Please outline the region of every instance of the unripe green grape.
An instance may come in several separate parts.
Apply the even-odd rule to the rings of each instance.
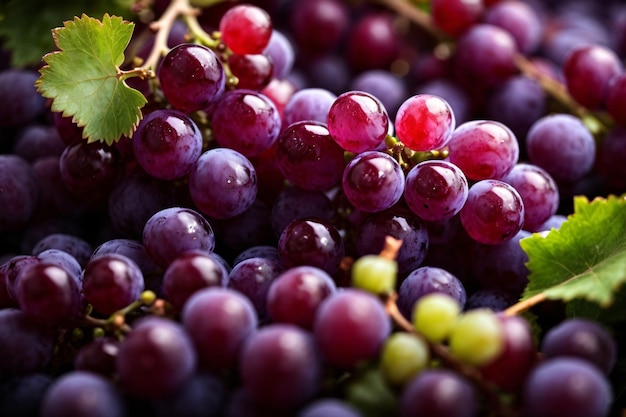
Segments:
[[[406,383],[427,366],[430,358],[429,352],[429,348],[424,340],[411,333],[401,332],[395,332],[385,342],[382,349],[380,366],[385,377],[392,385],[402,385]]]
[[[450,349],[453,355],[463,362],[471,365],[478,366],[485,365],[498,357],[502,352],[504,348],[504,331],[501,323],[492,311],[488,309],[477,309],[470,310],[461,315],[453,327],[450,334],[449,341]]]
[[[390,293],[394,291],[396,283],[397,267],[397,261],[376,255],[365,255],[356,260],[352,266],[352,280],[353,286],[375,294],[381,294]]]
[[[457,320],[461,311],[461,306],[457,300],[444,293],[429,293],[419,298],[416,302],[413,310],[412,321],[414,328],[428,340],[434,343],[440,343],[446,339]]]

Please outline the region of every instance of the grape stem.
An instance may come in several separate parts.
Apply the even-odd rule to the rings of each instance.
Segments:
[[[414,326],[405,318],[398,308],[396,301],[398,293],[394,293],[386,296],[383,300],[387,312],[397,326],[401,329],[415,335],[424,341],[428,346],[432,356],[440,360],[443,365],[469,380],[475,385],[488,401],[494,416],[503,417],[515,417],[519,414],[509,406],[502,404],[494,387],[484,380],[477,369],[460,363],[456,358],[452,356],[448,349],[443,345],[430,342],[415,330]]]
[[[508,308],[502,312],[507,316],[512,316],[517,315],[526,311],[538,304],[542,302],[548,300],[544,293],[539,293],[531,297],[516,303]]]

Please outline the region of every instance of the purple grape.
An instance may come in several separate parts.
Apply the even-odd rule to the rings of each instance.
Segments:
[[[420,298],[425,295],[436,292],[445,294],[453,298],[463,307],[467,299],[467,294],[462,282],[457,277],[446,270],[438,267],[428,266],[423,266],[414,270],[402,281],[398,290],[398,307],[402,313],[407,319],[411,318],[415,302]]]
[[[326,124],[314,121],[301,121],[288,126],[278,139],[276,149],[276,161],[279,170],[290,183],[305,190],[322,191],[328,190],[340,182],[345,164],[343,149],[334,141],[329,132]]]
[[[520,75],[511,77],[506,81],[496,90],[489,95],[487,103],[487,115],[489,118],[502,123],[510,128],[520,143],[520,151],[525,151],[525,138],[531,126],[535,122],[545,114],[547,96],[545,92],[538,82],[525,76]]]
[[[143,276],[140,267],[131,259],[121,254],[108,254],[99,256],[90,260],[85,267],[83,275],[83,291],[85,298],[97,312],[108,315],[127,306],[138,299],[145,287]]]
[[[389,208],[397,203],[402,196],[405,186],[405,176],[398,162],[388,154],[377,151],[367,151],[359,154],[349,162],[344,171],[342,181],[343,191],[348,200],[358,209],[365,212],[379,212]]]
[[[242,346],[240,365],[240,372],[242,388],[246,391],[252,400],[256,403],[278,409],[292,409],[302,405],[311,400],[321,387],[322,373],[322,366],[315,342],[310,333],[294,325],[289,324],[275,323],[263,327],[249,337]]]
[[[477,88],[492,88],[498,86],[509,77],[515,74],[517,70],[514,59],[518,51],[515,40],[511,34],[500,27],[484,23],[471,26],[458,40],[454,56],[454,74],[456,78],[462,85]]]
[[[299,411],[296,417],[326,417],[330,416],[337,417],[362,417],[362,414],[352,405],[348,402],[334,398],[321,398],[311,402]]]
[[[172,304],[176,308],[180,310],[192,294],[203,288],[217,286],[226,286],[228,279],[228,273],[221,261],[216,258],[217,254],[200,251],[189,251],[182,254],[173,260],[165,271],[163,278],[163,286],[162,290],[165,296]]]
[[[41,417],[61,417],[65,416],[88,417],[121,417],[125,416],[124,403],[121,394],[112,382],[104,377],[90,372],[78,371],[72,371],[63,375],[54,381],[47,391],[42,401],[41,410]]]
[[[530,232],[521,229],[513,238],[504,242],[497,244],[477,244],[474,249],[470,267],[475,279],[482,288],[501,290],[513,297],[519,298],[522,292],[528,283],[529,269],[525,266],[528,261],[528,256],[522,249],[520,245],[520,240],[530,236]]]
[[[222,64],[218,56],[210,49],[202,45],[196,44],[184,43],[173,47],[161,61],[158,70],[158,79],[164,95],[173,108],[186,113],[206,109],[222,95],[225,89],[226,77]]]
[[[116,231],[126,238],[140,240],[146,221],[157,212],[168,207],[175,205],[174,189],[169,182],[158,179],[142,172],[125,178],[118,183],[112,191],[108,200],[108,213],[112,224]]]
[[[516,42],[518,49],[524,54],[529,54],[536,51],[541,42],[542,34],[542,23],[536,10],[530,5],[522,1],[516,0],[501,2],[494,5],[486,10],[483,20],[486,23],[500,27],[506,30],[512,35]]]
[[[298,0],[291,10],[289,24],[290,33],[294,36],[295,45],[301,49],[303,54],[310,56],[323,55],[336,49],[340,44],[347,31],[350,19],[349,9],[343,2],[336,0],[324,0],[313,2],[302,0]]]
[[[239,253],[232,263],[233,266],[244,260],[257,257],[264,258],[268,258],[280,262],[280,256],[278,250],[276,246],[268,245],[259,245],[257,246],[253,246],[246,249]]]
[[[89,142],[82,140],[71,144],[65,149],[59,160],[61,178],[68,189],[82,199],[102,199],[107,197],[113,188],[122,177],[124,170],[124,165],[121,156],[115,147],[99,142]]]
[[[170,207],[157,212],[146,222],[143,232],[143,244],[148,255],[153,262],[164,269],[178,256],[184,252],[195,249],[212,252],[215,245],[215,237],[212,227],[201,214],[192,209],[177,207]]]
[[[294,220],[308,217],[312,217],[330,220],[333,215],[332,203],[324,192],[312,190],[305,190],[298,187],[287,187],[279,194],[273,204],[271,211],[271,218],[272,228],[275,234],[279,236],[287,225]]]
[[[455,124],[459,125],[470,120],[472,109],[470,98],[465,90],[455,81],[449,78],[434,78],[420,85],[416,90],[416,95],[427,95],[440,97],[448,103],[454,116]]]
[[[183,327],[178,323],[168,319],[156,316],[147,316],[136,323],[121,345],[117,356],[116,367],[120,385],[125,392],[138,397],[147,398],[156,398],[173,394],[187,383],[194,374],[197,358],[191,339]]]
[[[150,175],[158,179],[171,180],[181,178],[189,174],[192,170],[201,154],[203,141],[201,132],[195,122],[187,115],[177,110],[165,109],[157,109],[146,115],[141,121],[132,138],[134,154],[140,166]]]
[[[134,240],[121,238],[116,238],[104,242],[95,249],[92,255],[92,258],[110,253],[123,255],[134,261],[140,268],[144,277],[144,281],[148,281],[156,275],[161,275],[161,269],[149,258],[143,245],[139,242]],[[146,285],[146,289],[150,289],[150,285]]]
[[[274,280],[281,274],[284,269],[281,263],[273,259],[257,257],[244,260],[233,266],[228,278],[227,287],[236,290],[249,298],[253,304],[259,318],[264,320],[267,316],[267,293]]]
[[[297,91],[291,96],[285,107],[283,116],[285,127],[297,122],[304,121],[315,121],[326,124],[328,120],[329,111],[337,97],[334,93],[322,88],[305,88]]]
[[[270,40],[263,53],[269,57],[272,63],[273,69],[273,77],[277,79],[283,79],[290,73],[294,65],[295,57],[295,49],[289,38],[280,30],[274,28],[271,35]]]
[[[485,8],[482,2],[478,2],[458,0],[433,0],[431,6],[432,20],[435,25],[453,38],[457,38],[471,27],[479,22]]]
[[[400,396],[399,403],[400,417],[407,417],[419,415],[435,415],[443,417],[474,417],[478,415],[478,401],[473,387],[468,381],[458,374],[446,369],[429,369],[421,372],[406,385]]]
[[[485,308],[491,309],[492,311],[497,312],[503,311],[507,308],[516,303],[518,299],[504,291],[497,289],[487,288],[478,290],[472,293],[467,299],[465,307],[466,310]]]
[[[0,230],[6,231],[11,230],[18,230],[26,225],[34,213],[37,206],[38,192],[38,187],[34,173],[31,166],[21,157],[14,155],[0,155],[0,184],[2,184],[2,191],[0,194],[0,206],[2,209],[0,212]]]
[[[15,140],[14,150],[14,154],[21,157],[30,162],[33,162],[38,159],[50,156],[55,156],[60,157],[66,146],[54,126],[42,125],[30,125],[23,129]]]
[[[373,95],[379,99],[392,118],[395,118],[395,114],[402,103],[408,95],[405,83],[402,78],[388,71],[376,69],[360,72],[351,82],[350,89],[357,91],[363,91]]]
[[[0,72],[0,127],[5,128],[18,127],[23,126],[36,119],[45,109],[45,100],[37,91],[34,85],[38,78],[38,74],[35,70],[14,68],[4,70]]]
[[[22,272],[19,276],[15,290],[15,294],[21,310],[38,322],[49,325],[59,325],[78,316],[82,310],[80,282],[76,281],[72,274],[65,269],[53,263],[42,261]]]
[[[205,373],[198,373],[192,377],[190,381],[177,392],[173,395],[163,398],[159,398],[153,401],[153,405],[155,413],[155,417],[216,417],[221,416],[220,412],[226,396],[226,388],[224,382],[213,375]]]
[[[613,398],[612,388],[603,373],[595,366],[579,358],[562,357],[547,360],[537,365],[530,373],[524,384],[522,397],[525,415],[536,417],[581,417],[604,416],[608,414]]]
[[[535,165],[524,163],[520,163],[513,167],[507,176],[503,178],[503,181],[511,185],[517,190],[521,197],[524,205],[524,226],[525,230],[533,231],[556,213],[559,206],[559,192],[557,184],[547,171]]]
[[[369,215],[358,227],[355,242],[355,246],[359,255],[378,254],[382,251],[385,243],[385,236],[391,236],[402,241],[402,245],[399,250],[396,258],[399,274],[409,273],[421,265],[427,254],[429,243],[428,231],[424,223],[407,210],[387,210],[382,212]]]
[[[357,153],[374,149],[381,144],[387,135],[389,127],[389,118],[386,110],[381,102],[371,94],[360,91],[348,91],[338,96],[330,108],[328,116],[328,129],[332,137],[342,149],[350,152]]]
[[[548,232],[553,229],[559,229],[562,224],[567,220],[566,216],[559,214],[555,214],[548,219],[548,220],[530,232]]]
[[[467,179],[459,167],[449,161],[441,161],[432,160],[421,162],[413,167],[406,176],[406,182],[404,192],[405,201],[412,212],[424,220],[431,221],[443,220],[454,216],[461,210],[467,199],[469,187]]]
[[[59,233],[55,233],[47,236],[40,240],[33,248],[32,255],[37,255],[49,249],[57,249],[66,252],[76,259],[81,266],[85,266],[92,254],[93,250],[90,243],[80,237],[73,235]]]
[[[260,91],[269,84],[273,76],[273,67],[271,58],[264,54],[233,54],[228,57],[228,65],[233,76],[237,78],[237,89],[244,89]]]
[[[364,361],[378,358],[383,342],[389,335],[391,331],[391,322],[381,301],[372,294],[356,289],[346,288],[331,295],[322,302],[315,317],[313,332],[323,357],[330,365],[345,369],[352,369]]]
[[[346,92],[352,75],[349,67],[344,57],[336,53],[331,53],[313,57],[305,66],[306,83],[303,88],[309,85],[325,89],[333,93],[338,95]],[[293,75],[290,79],[294,79]],[[303,82],[299,82],[299,85]]]
[[[567,88],[572,97],[580,104],[590,109],[600,109],[605,100],[608,89],[609,82],[613,76],[620,74],[624,70],[620,58],[614,51],[609,48],[598,45],[592,45],[574,49],[567,55],[563,64],[563,71]]]
[[[580,119],[568,114],[553,114],[545,116],[538,120],[531,126],[526,139],[527,152],[530,162],[544,169],[558,182],[577,182],[592,170],[596,155],[596,146],[593,136]]]
[[[225,148],[229,148],[240,153],[249,158],[258,155],[269,148],[276,142],[281,130],[281,118],[277,108],[269,98],[260,92],[247,89],[235,89],[225,93],[216,105],[211,118],[213,134],[218,145]]]
[[[328,222],[320,219],[297,219],[287,225],[279,237],[278,248],[283,265],[288,268],[296,266],[307,265],[320,268],[330,274],[334,274],[338,269],[345,253],[344,243],[337,229]]]
[[[7,416],[34,417],[38,417],[41,412],[41,406],[44,396],[54,379],[52,375],[41,373],[29,373],[31,374],[13,378],[4,383],[0,387],[0,415]]]
[[[541,342],[540,350],[546,358],[567,357],[576,357],[585,360],[594,365],[607,375],[611,372],[616,363],[617,347],[616,342],[609,330],[599,323],[588,319],[580,318],[572,318],[561,322],[547,331]]]
[[[79,262],[75,256],[63,250],[57,249],[46,249],[36,255],[41,262],[46,262],[54,264],[62,268],[67,271],[76,283],[80,286],[82,285],[83,266]]]
[[[449,161],[456,165],[461,169],[468,179],[476,181],[487,179],[500,179],[510,172],[519,159],[519,145],[517,139],[511,130],[500,122],[485,120],[475,120],[464,123],[456,128],[448,144],[449,150]]]
[[[522,228],[524,219],[524,207],[522,199],[518,192],[510,184],[497,180],[488,179],[477,182],[470,187],[467,201],[460,213],[460,218],[466,232],[477,242],[485,244],[495,244],[502,243],[513,238]]]
[[[12,377],[31,374],[35,372],[43,371],[52,359],[55,345],[55,334],[51,327],[39,323],[28,316],[25,312],[12,308],[0,309],[0,357],[4,358],[0,363],[0,380],[5,380]]]
[[[39,257],[31,255],[16,255],[11,258],[0,266],[0,278],[4,284],[7,298],[3,301],[6,303],[6,307],[17,307],[16,286],[21,273],[33,265],[38,264],[41,260]]]
[[[242,154],[232,149],[226,148],[217,148],[206,151],[202,154],[190,173],[189,182],[189,191],[192,199],[200,211],[210,217],[219,218],[230,218],[242,213],[254,203],[258,188],[256,172],[250,161]]]
[[[92,372],[107,377],[114,377],[116,369],[116,360],[119,350],[121,342],[119,340],[109,337],[100,337],[82,346],[76,353],[73,362],[75,370]]]
[[[266,299],[268,315],[273,322],[287,323],[294,324],[306,329],[312,330],[316,312],[320,304],[328,297],[336,291],[336,285],[331,276],[319,268],[308,266],[298,266],[284,271],[274,279],[269,288]]]
[[[232,371],[238,363],[242,344],[257,329],[258,321],[256,311],[250,300],[242,294],[232,289],[215,287],[207,287],[194,293],[184,305],[181,315],[181,322],[193,341],[200,367],[212,371]],[[212,320],[206,320],[209,316]]]
[[[384,10],[373,10],[358,17],[353,23],[346,41],[347,61],[351,69],[355,72],[360,72],[371,69],[387,68],[399,57],[402,43],[400,31],[394,24],[394,15]]]

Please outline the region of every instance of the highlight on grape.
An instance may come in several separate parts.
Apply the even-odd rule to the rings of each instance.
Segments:
[[[625,362],[626,176],[626,4],[618,0],[359,0],[144,0],[39,4],[35,14],[29,1],[10,0],[0,4],[0,416],[57,417],[611,417],[625,414]]]

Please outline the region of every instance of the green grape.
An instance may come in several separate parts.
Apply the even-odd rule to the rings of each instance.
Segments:
[[[385,377],[391,384],[398,385],[403,385],[411,379],[418,373],[427,366],[430,357],[428,345],[420,338],[410,333],[402,332],[398,332],[391,335],[385,342],[382,350],[380,366]]]
[[[502,325],[500,321],[490,309],[477,309],[470,310],[461,315],[450,332],[449,343],[452,354],[465,363],[477,366],[485,365],[498,357],[504,348],[504,334]]]
[[[439,343],[443,341],[447,338],[461,311],[461,307],[458,301],[444,293],[430,293],[421,297],[416,301],[413,312],[412,321],[414,328],[428,340],[434,343]]]
[[[375,294],[391,293],[395,289],[397,270],[397,261],[376,255],[365,255],[356,260],[352,267],[352,280],[353,286]]]

